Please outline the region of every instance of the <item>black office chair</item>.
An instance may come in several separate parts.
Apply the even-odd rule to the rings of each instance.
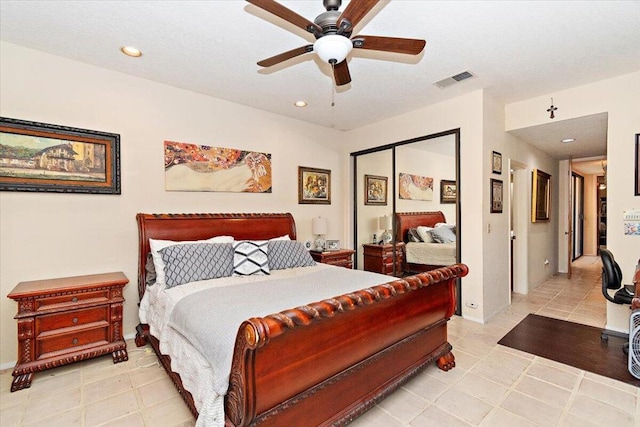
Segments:
[[[631,304],[634,295],[635,289],[634,285],[622,285],[622,273],[620,268],[611,252],[605,249],[601,249],[600,253],[603,266],[602,273],[602,292],[606,299],[615,304]],[[613,332],[604,330],[601,335],[602,341],[608,341],[608,335]],[[623,347],[623,352],[628,355],[628,342]],[[609,295],[609,290],[617,290],[613,296]]]
[[[609,250],[601,249],[600,253],[603,265],[602,274],[602,292],[606,299],[616,304],[631,304],[634,295],[635,289],[633,285],[622,285],[622,273],[620,268],[613,255]],[[609,294],[609,290],[613,290],[617,290],[613,296],[613,297]]]

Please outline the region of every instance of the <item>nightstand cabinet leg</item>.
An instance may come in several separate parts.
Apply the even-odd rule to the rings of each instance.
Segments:
[[[33,377],[33,373],[26,373],[24,374],[14,375],[14,378],[12,382],[11,389],[11,393],[25,388],[30,388]]]
[[[128,354],[126,348],[112,352],[112,356],[114,364],[118,363],[129,360],[128,359]]]

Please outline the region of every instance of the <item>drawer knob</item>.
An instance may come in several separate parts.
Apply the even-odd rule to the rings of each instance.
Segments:
[[[79,300],[78,299],[77,297],[73,297],[72,300],[73,303],[75,303]]]
[[[72,321],[74,324],[78,322],[78,318],[76,317],[75,316],[72,320]]]
[[[76,338],[75,337],[72,341],[72,345],[73,343],[74,345],[78,343],[78,339]]]

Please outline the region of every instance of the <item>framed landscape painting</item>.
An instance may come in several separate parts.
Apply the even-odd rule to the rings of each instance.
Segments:
[[[0,190],[7,191],[76,193],[99,194],[121,194],[120,171],[120,136],[116,134],[2,117],[0,117]]]

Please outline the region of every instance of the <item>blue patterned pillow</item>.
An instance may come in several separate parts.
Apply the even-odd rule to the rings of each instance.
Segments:
[[[435,242],[440,243],[447,243],[456,242],[456,236],[450,227],[441,226],[435,228],[429,232]]]
[[[268,246],[268,256],[269,268],[272,270],[276,270],[300,267],[314,266],[315,262],[306,248],[305,248],[303,243],[297,241],[271,240]]]
[[[235,241],[233,244],[234,251],[233,260],[233,276],[256,275],[270,275],[268,259],[268,247],[269,241],[264,241]]]
[[[229,243],[210,244],[206,243],[195,243],[193,244],[175,245],[167,247],[159,251],[165,266],[165,283],[168,288],[195,281],[209,279],[231,276],[233,271],[233,246]]]

